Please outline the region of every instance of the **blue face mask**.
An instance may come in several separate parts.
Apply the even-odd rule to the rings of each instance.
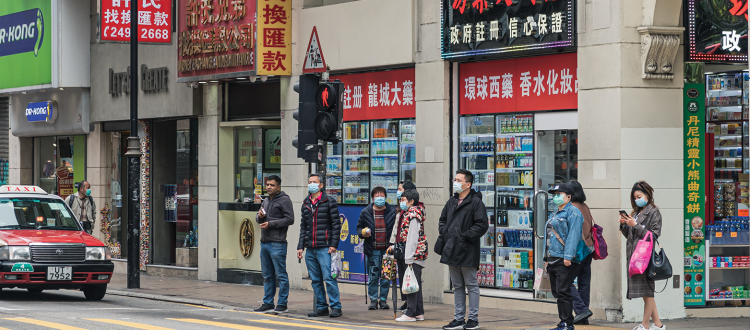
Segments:
[[[401,191],[397,191],[397,200],[400,200],[403,192]]]
[[[403,210],[407,210],[407,203],[403,201],[401,201],[399,206],[401,206],[399,207]]]
[[[379,207],[380,207],[384,206],[385,202],[386,202],[385,197],[378,196],[380,197],[375,197],[374,202],[374,204]]]
[[[319,184],[317,183],[311,183],[309,184],[308,185],[308,191],[310,194],[314,194],[318,192],[319,190]]]
[[[558,194],[553,197],[553,203],[558,206],[559,206],[565,203],[565,201],[562,195]]]
[[[641,208],[647,205],[648,203],[649,202],[642,197],[640,198],[635,200],[636,205]]]
[[[91,189],[87,189],[86,191],[86,195],[89,196],[91,195]]]

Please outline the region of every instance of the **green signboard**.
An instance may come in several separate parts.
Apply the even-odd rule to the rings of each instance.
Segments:
[[[705,82],[702,63],[685,63],[685,79],[683,98],[683,121],[684,133],[683,137],[684,161],[684,250],[684,306],[705,306],[705,295],[707,288],[705,277],[705,244],[704,239],[705,211],[705,191],[706,177],[705,164]]]
[[[34,272],[34,268],[33,267],[30,263],[20,262],[14,264],[11,269],[11,272]]]
[[[52,21],[51,0],[25,0],[23,1],[0,1],[0,73],[0,90],[14,88],[52,84]]]

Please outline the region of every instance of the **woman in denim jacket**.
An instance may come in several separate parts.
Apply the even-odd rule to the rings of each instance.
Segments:
[[[575,259],[578,245],[582,238],[582,231],[583,217],[580,211],[570,203],[573,193],[572,188],[566,184],[559,184],[552,187],[549,191],[553,196],[553,202],[559,208],[549,218],[546,224],[545,246],[544,253],[545,268],[549,274],[552,294],[557,299],[558,311],[560,322],[554,330],[574,330],[573,306],[571,290],[578,266],[579,261]]]

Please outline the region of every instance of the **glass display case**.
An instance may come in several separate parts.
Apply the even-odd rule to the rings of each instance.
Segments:
[[[335,143],[327,142],[327,151],[326,155],[327,161],[326,166],[326,194],[330,196],[335,196],[338,203],[342,203],[342,182],[343,178],[342,167],[342,143]]]
[[[400,168],[399,170],[400,180],[416,182],[416,120],[401,120],[400,125],[401,129],[399,134],[400,138],[400,149],[399,153],[400,161]]]
[[[399,121],[394,120],[390,121],[376,121],[371,124],[372,128],[371,149],[371,162],[370,181],[373,187],[385,187],[387,194],[387,203],[394,204],[399,180]]]
[[[370,165],[370,139],[369,128],[370,124],[367,122],[352,122],[344,124],[345,136],[343,144],[343,190],[343,200],[344,204],[369,204],[370,179],[369,177]]]

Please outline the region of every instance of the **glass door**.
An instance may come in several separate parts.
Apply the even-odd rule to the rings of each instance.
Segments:
[[[326,188],[326,194],[330,196],[335,196],[338,203],[342,203],[342,143],[335,143],[327,142],[327,149]]]
[[[378,121],[372,122],[372,134],[370,150],[371,162],[370,181],[373,187],[385,187],[387,194],[387,202],[394,205],[399,180],[399,121],[393,120],[391,121]]]
[[[343,181],[343,194],[344,204],[368,204],[370,185],[369,181],[370,159],[370,147],[369,122],[353,122],[351,123],[345,123],[345,131],[343,163],[344,176]]]
[[[415,138],[416,134],[416,120],[401,120],[400,123],[400,156],[400,168],[399,170],[400,180],[416,182],[416,142]]]

